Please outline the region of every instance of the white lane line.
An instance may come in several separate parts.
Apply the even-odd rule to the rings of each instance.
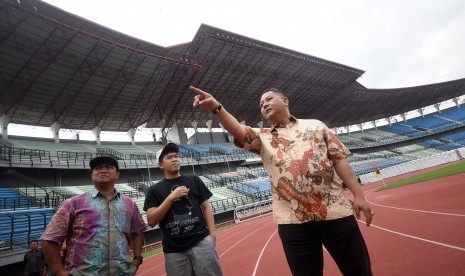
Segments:
[[[387,208],[400,210],[416,212],[432,214],[444,215],[449,216],[465,217],[465,214],[461,214],[449,213],[440,212],[421,210],[415,209],[403,208],[391,206],[383,205],[372,202],[368,199],[368,194],[365,198],[369,203],[373,205],[382,207]]]
[[[219,257],[222,257],[224,255],[233,248],[247,238],[253,234],[257,232],[261,229],[273,223],[267,223],[249,234],[237,242],[221,254]]]
[[[242,236],[244,232],[248,233],[249,231],[253,231],[250,229],[254,229],[259,226],[264,224],[265,223],[269,224],[269,222],[265,221],[258,221],[257,223],[253,223],[249,222],[246,224],[235,225],[235,230],[233,231],[226,232],[222,233],[222,238],[220,242],[217,242],[217,246],[222,243],[234,238],[237,236]],[[247,227],[244,226],[248,225],[247,226]],[[240,227],[243,226],[245,227]]]
[[[275,230],[275,231],[270,237],[265,244],[261,251],[256,263],[252,276],[255,276],[262,256],[268,244],[273,237],[277,232],[277,230]]]
[[[370,227],[374,227],[379,229],[385,231],[395,234],[410,238],[433,244],[449,248],[465,252],[465,248],[451,245],[426,239],[411,235],[410,235],[395,231],[372,224],[371,223]],[[358,220],[359,223],[365,223],[364,221]]]
[[[251,224],[253,223],[249,223],[247,227],[238,231],[235,231],[229,232],[233,235],[228,235],[228,238],[224,239],[220,242],[217,242],[217,245],[232,237],[233,236],[238,235],[245,231],[249,231],[250,228],[254,228],[258,225],[263,224],[263,222],[257,221],[257,223]],[[139,275],[143,275],[162,265],[164,265],[165,262],[163,261],[159,264],[155,265],[149,269],[143,272],[136,274]],[[152,257],[148,258],[147,257],[147,261],[151,259]],[[161,275],[164,276],[167,274],[165,273]],[[265,226],[267,225],[271,224],[269,223],[268,222]],[[224,255],[225,252],[220,256]],[[228,252],[230,248],[231,249],[230,247],[228,250]],[[262,226],[260,229],[264,226]],[[236,245],[235,243],[234,247]],[[152,256],[155,257],[157,256]]]

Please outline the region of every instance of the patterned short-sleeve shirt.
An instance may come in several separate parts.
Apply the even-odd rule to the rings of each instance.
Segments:
[[[333,164],[350,155],[349,151],[324,123],[318,120],[304,120],[291,117],[291,122],[285,127],[278,126],[257,130],[248,127],[244,146],[235,141],[236,145],[252,152],[260,154],[265,168],[270,176],[273,200],[273,213],[274,221],[279,224],[297,224],[310,221],[331,220],[348,216],[353,214],[351,203],[345,195],[343,188],[342,181],[336,173]]]
[[[112,200],[108,200],[94,189],[86,193],[72,197],[64,202],[53,217],[40,239],[60,243],[67,242],[67,254],[65,260],[65,268],[74,275],[134,275],[134,269],[131,264],[132,259],[130,250],[132,246],[131,241],[134,235],[142,235],[146,227],[138,208],[132,199],[116,192]]]

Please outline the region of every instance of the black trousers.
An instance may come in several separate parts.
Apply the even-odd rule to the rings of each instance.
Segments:
[[[323,244],[335,261],[343,275],[348,276],[368,276],[372,275],[370,259],[366,245],[354,216],[349,216],[341,219],[322,221],[313,221],[300,224],[282,224],[278,225],[278,230],[286,257],[289,266],[294,276],[323,275]]]

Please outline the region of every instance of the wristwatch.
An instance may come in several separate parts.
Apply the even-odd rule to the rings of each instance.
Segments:
[[[216,107],[218,108],[215,108],[212,112],[213,114],[217,114],[222,108],[223,107],[221,103],[218,103],[220,104]]]
[[[141,256],[134,256],[134,260],[138,260],[140,265],[141,264],[143,263],[143,257]]]

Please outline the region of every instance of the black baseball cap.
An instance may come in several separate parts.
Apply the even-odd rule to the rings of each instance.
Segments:
[[[156,156],[158,160],[159,163],[162,163],[163,158],[168,154],[173,152],[178,153],[179,151],[179,147],[177,144],[173,143],[168,143],[159,151],[158,151]]]
[[[103,156],[98,156],[90,160],[89,165],[92,171],[95,167],[96,167],[102,164],[108,164],[112,165],[116,167],[117,171],[119,171],[119,168],[118,161],[114,158],[110,156],[102,155]]]

